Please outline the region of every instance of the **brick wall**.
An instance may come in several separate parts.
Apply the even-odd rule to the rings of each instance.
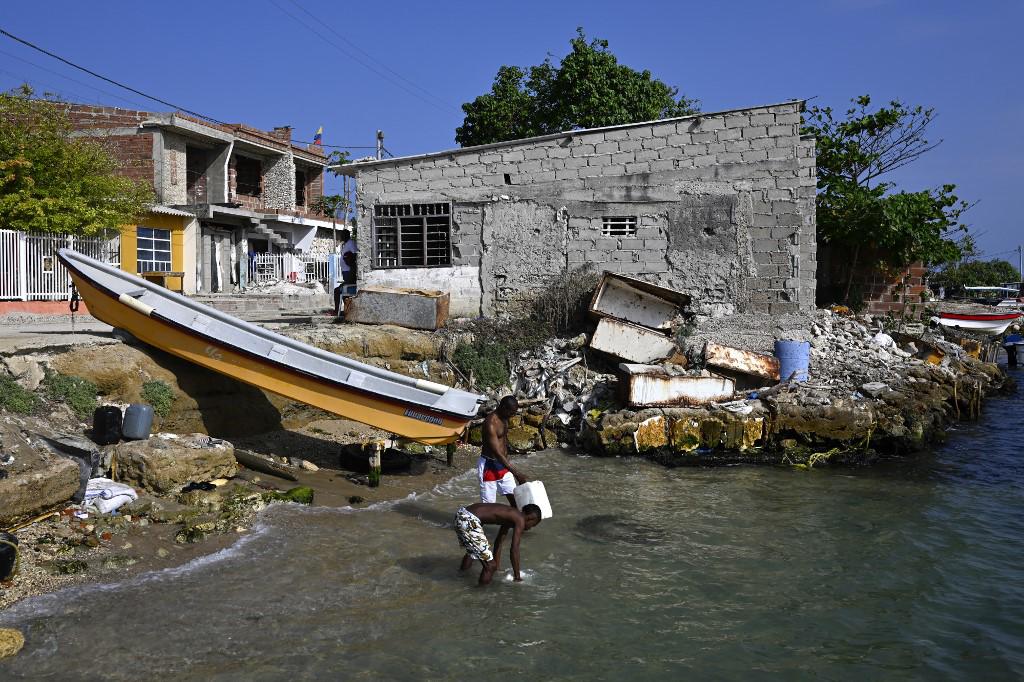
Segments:
[[[862,252],[857,259],[861,264],[854,273],[850,287],[850,303],[856,306],[863,304],[865,311],[873,314],[902,313],[906,304],[921,303],[921,294],[928,290],[925,281],[928,269],[921,263],[916,263],[904,268],[887,268],[874,265],[880,259],[869,252]],[[821,281],[819,304],[826,305],[843,300],[850,274],[848,253],[823,244],[821,251]]]
[[[800,138],[800,103],[778,105],[555,136],[350,167],[358,180],[357,207],[361,273],[371,272],[372,210],[376,203],[453,202],[452,250],[454,266],[479,266],[482,309],[486,312],[500,311],[503,302],[535,286],[554,268],[593,262],[597,268],[627,273],[690,293],[705,312],[718,315],[745,309],[783,313],[813,308],[816,270],[813,198],[816,176],[813,139]],[[637,235],[614,239],[601,234],[604,215],[637,217]]]

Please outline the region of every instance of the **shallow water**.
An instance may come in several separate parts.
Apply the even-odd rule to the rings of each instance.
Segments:
[[[743,467],[671,470],[636,459],[600,459],[550,452],[534,455],[523,468],[546,483],[556,514],[523,538],[524,583],[501,580],[485,590],[474,587],[477,572],[457,573],[460,552],[449,524],[454,508],[473,499],[476,487],[471,473],[417,498],[362,511],[275,506],[255,532],[229,550],[179,569],[149,574],[116,585],[79,588],[26,601],[0,614],[0,625],[21,627],[29,642],[21,655],[0,663],[0,679],[128,680],[142,677],[229,680],[324,679],[468,679],[482,675],[537,679],[677,679],[687,673],[700,679],[1015,679],[1024,675],[1024,410],[1024,393],[991,400],[982,423],[959,426],[946,445],[914,462],[862,471]]]

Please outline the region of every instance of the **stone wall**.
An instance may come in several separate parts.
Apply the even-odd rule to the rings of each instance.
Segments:
[[[800,137],[800,102],[554,135],[409,158],[356,164],[347,169],[358,178],[357,215],[363,229],[359,231],[361,278],[372,272],[373,206],[379,203],[452,202],[452,266],[480,265],[480,309],[485,313],[500,312],[516,294],[533,288],[554,270],[589,263],[691,293],[699,310],[715,316],[741,310],[787,313],[814,308],[816,258],[813,203],[815,179],[814,140]],[[636,218],[636,233],[615,235],[604,230],[605,217]]]
[[[295,208],[295,166],[292,154],[288,154],[264,159],[263,166],[263,207],[269,210],[290,210]]]

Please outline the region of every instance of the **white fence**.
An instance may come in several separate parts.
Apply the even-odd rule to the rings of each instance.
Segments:
[[[0,230],[0,300],[67,300],[70,296],[70,277],[56,257],[57,250],[66,247],[116,267],[120,267],[120,234],[114,233],[108,237],[96,237],[86,238],[63,235],[33,234],[10,230]]]
[[[254,284],[259,285],[282,281],[301,283],[316,281],[326,282],[328,278],[328,263],[327,258],[289,254],[279,254],[260,253],[250,256],[249,275],[249,281]]]

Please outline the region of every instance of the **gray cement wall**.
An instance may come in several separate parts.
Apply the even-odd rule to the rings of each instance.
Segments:
[[[357,205],[360,277],[381,284],[408,280],[420,271],[372,270],[372,207],[379,203],[453,202],[452,268],[479,267],[479,291],[452,292],[452,311],[473,308],[473,295],[482,314],[501,312],[518,294],[530,290],[561,269],[591,263],[597,269],[625,273],[691,294],[699,311],[718,316],[739,311],[786,313],[813,308],[815,286],[814,141],[800,137],[800,102],[562,135],[347,167],[358,179]],[[604,216],[636,216],[637,234],[617,237],[602,235]]]

